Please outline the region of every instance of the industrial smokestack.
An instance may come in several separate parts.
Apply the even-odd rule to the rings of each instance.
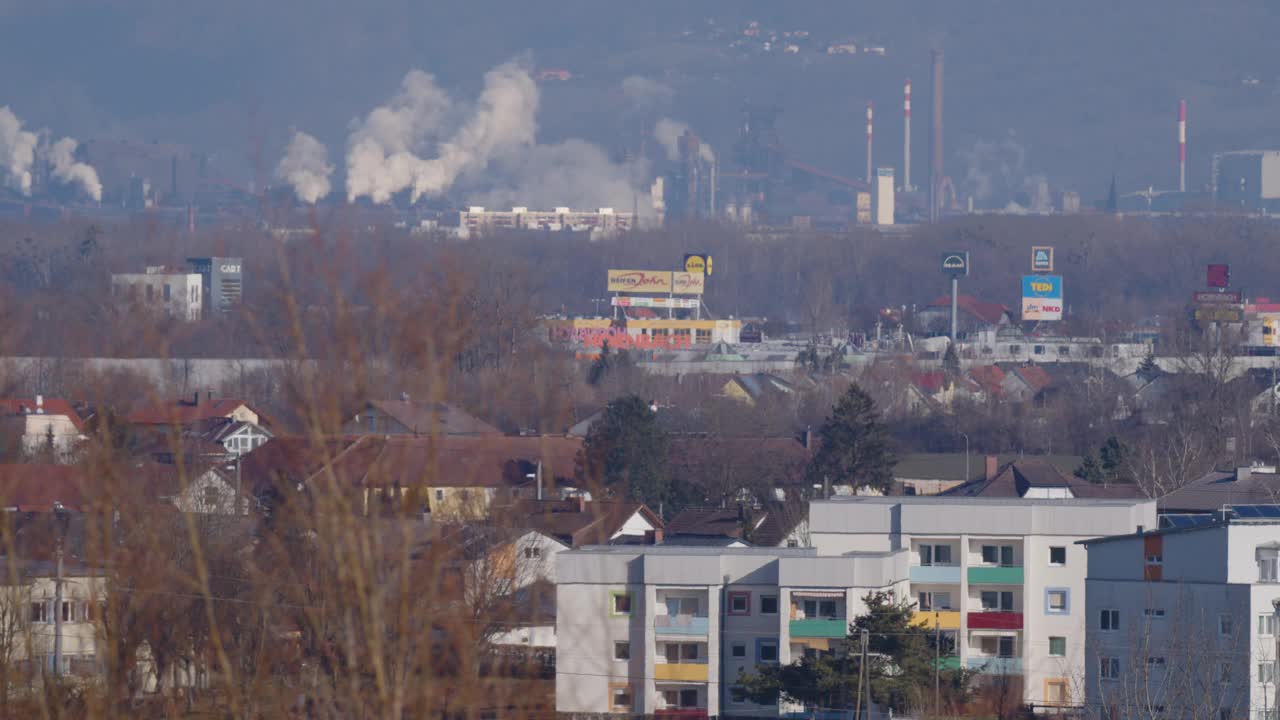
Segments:
[[[904,148],[903,171],[903,190],[907,192],[911,191],[910,175],[911,153],[911,82],[909,78],[905,81],[904,94]]]
[[[941,189],[943,173],[943,86],[944,58],[942,50],[934,50],[932,54],[932,96],[929,183],[929,197],[930,219],[933,223],[939,220],[941,200]]]
[[[867,148],[866,157],[866,180],[869,186],[874,183],[873,160],[872,150],[873,146],[872,140],[873,132],[873,106],[872,102],[868,102],[866,112],[866,122],[867,120],[866,133]]]
[[[1181,99],[1179,105],[1178,132],[1179,160],[1179,192],[1186,192],[1186,99]]]

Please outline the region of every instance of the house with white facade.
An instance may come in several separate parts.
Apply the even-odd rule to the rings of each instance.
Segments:
[[[810,539],[820,555],[837,557],[850,552],[905,553],[908,565],[897,578],[918,604],[917,622],[951,637],[957,652],[952,662],[979,672],[979,681],[1021,683],[1023,703],[1054,706],[1079,704],[1083,698],[1083,681],[1087,664],[1085,600],[1086,555],[1078,540],[1133,532],[1139,526],[1156,527],[1155,501],[1131,499],[1069,499],[853,496],[813,502],[810,507]]]
[[[34,398],[0,398],[0,432],[11,432],[20,438],[13,450],[20,450],[26,458],[39,457],[48,453],[48,460],[63,463],[72,461],[80,444],[85,438],[85,422],[77,411],[68,400],[49,398],[37,394]],[[5,462],[12,462],[15,458],[5,458]]]
[[[0,584],[0,654],[5,665],[34,675],[55,671],[55,639],[60,629],[62,639],[61,672],[69,675],[86,676],[95,674],[100,665],[96,647],[97,629],[96,607],[102,602],[104,587],[101,573],[74,561],[64,561],[61,604],[57,602],[56,563],[45,560],[19,561],[0,557],[0,566],[4,571]]]
[[[862,599],[872,591],[905,593],[909,554],[903,549],[822,557],[812,548],[724,548],[659,546],[596,546],[562,552],[557,557],[557,635],[560,639],[556,667],[556,711],[569,715],[627,714],[694,720],[717,716],[778,716],[780,707],[755,705],[733,691],[740,669],[750,671],[759,665],[791,662],[804,654],[828,649],[833,641],[846,637],[850,620],[866,611]]]
[[[200,319],[203,305],[202,278],[200,274],[174,270],[161,266],[147,266],[145,273],[120,273],[111,275],[112,296],[136,304],[144,308],[150,308],[177,319],[192,322]]]
[[[1277,652],[1280,646],[1280,505],[1234,506],[1213,515],[1181,518],[1175,526],[1086,541],[1088,568],[1085,685],[1091,717],[1247,718],[1261,720],[1278,717]]]

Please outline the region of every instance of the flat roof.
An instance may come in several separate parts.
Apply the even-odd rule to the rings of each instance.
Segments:
[[[1143,538],[1150,536],[1161,536],[1196,532],[1226,527],[1232,525],[1280,525],[1280,520],[1276,519],[1250,518],[1231,518],[1227,520],[1216,519],[1202,524],[1186,527],[1169,527],[1146,530],[1141,534],[1133,533],[1097,537],[1076,541],[1076,544],[1087,545]]]
[[[818,557],[817,548],[790,548],[744,547],[735,548],[679,545],[592,545],[571,550],[560,554],[602,554],[625,555],[644,554],[682,556],[723,556],[728,555],[786,557]]]
[[[1151,498],[1107,498],[1103,499],[1087,498],[1054,499],[1050,498],[994,498],[951,496],[921,496],[838,496],[823,500],[813,500],[810,504],[852,504],[895,505],[899,504],[920,505],[1024,507],[1029,506],[1070,507],[1127,507],[1152,502]]]

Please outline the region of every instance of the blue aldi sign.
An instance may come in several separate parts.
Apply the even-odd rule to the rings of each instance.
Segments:
[[[1028,275],[1022,277],[1022,320],[1027,321],[1042,321],[1061,320],[1063,313],[1063,290],[1062,277],[1055,275]]]

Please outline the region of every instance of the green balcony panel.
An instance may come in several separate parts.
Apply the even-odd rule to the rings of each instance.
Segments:
[[[973,584],[987,584],[1020,585],[1024,583],[1024,571],[1022,567],[969,567],[968,572],[968,583]]]
[[[815,619],[790,620],[790,635],[794,638],[843,638],[847,637],[849,622],[845,619],[831,619],[815,618]]]

